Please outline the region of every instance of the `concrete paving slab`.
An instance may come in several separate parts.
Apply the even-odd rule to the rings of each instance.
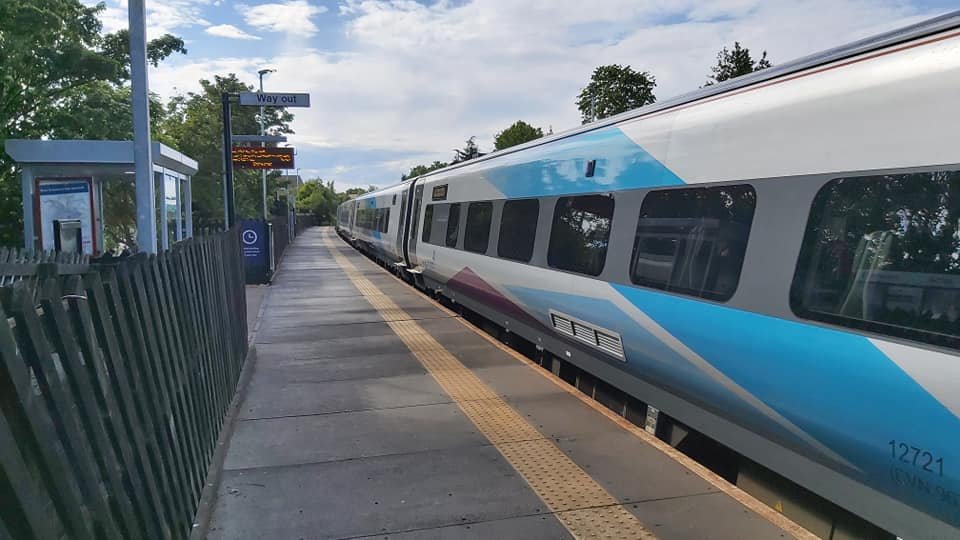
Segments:
[[[675,540],[719,540],[738,539],[761,540],[782,540],[791,536],[782,530],[749,510],[728,496],[722,493],[711,493],[698,496],[659,500],[623,505],[626,509],[635,515],[651,529],[659,538]]]
[[[224,469],[236,469],[314,463],[471,446],[480,446],[489,444],[462,413],[455,403],[441,404],[260,420],[245,420],[237,423]]]
[[[443,403],[452,401],[428,374],[415,374],[385,378],[352,379],[339,381],[292,383],[262,379],[260,383],[251,385],[240,409],[240,419],[268,418],[312,414],[317,414]]]
[[[717,489],[661,453],[630,434],[621,430],[617,431],[597,433],[573,439],[560,439],[557,443],[558,447],[585,470],[621,503],[684,497],[716,492]]]
[[[562,540],[574,538],[551,514],[528,516],[467,524],[418,530],[405,532],[359,537],[354,538],[393,540],[483,540],[516,538],[526,540]]]
[[[259,353],[258,364],[263,368],[254,372],[250,385],[257,385],[264,381],[274,384],[310,383],[352,380],[370,378],[384,378],[425,373],[424,368],[409,352],[361,355],[354,356],[346,354],[338,358],[316,358],[300,359],[274,354]]]
[[[377,457],[328,463],[229,471],[225,471],[213,516],[209,539],[264,538],[343,538],[481,522],[546,513],[542,501],[526,487],[524,482],[493,447],[483,446]]]
[[[312,341],[286,342],[282,341],[272,342],[257,339],[258,354],[265,353],[296,359],[334,358],[343,357],[352,357],[366,355],[391,353],[404,350],[402,341],[394,335],[382,334],[359,339],[355,337],[343,338],[332,338],[321,341]]]

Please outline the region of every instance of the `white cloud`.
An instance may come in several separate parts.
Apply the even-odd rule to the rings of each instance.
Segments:
[[[248,33],[230,24],[219,24],[221,25],[210,26],[205,29],[205,33],[216,36],[233,39],[246,40],[260,40],[260,37]]]
[[[317,27],[311,19],[315,16],[328,11],[327,7],[312,5],[306,0],[288,0],[278,3],[270,3],[253,6],[242,4],[237,5],[237,9],[242,13],[247,24],[266,31],[279,32],[302,36],[311,36],[317,32]]]
[[[192,26],[205,26],[210,24],[202,16],[203,6],[212,4],[214,0],[148,0],[146,4],[147,16],[147,33],[149,38],[154,38],[167,33],[176,33],[177,30]],[[106,5],[99,17],[106,32],[114,32],[128,27],[128,0],[83,0],[84,4],[92,6],[102,2]]]
[[[164,95],[173,84],[194,88],[198,78],[233,71],[253,82],[258,65],[272,65],[280,70],[269,78],[269,88],[312,93],[313,108],[292,110],[296,115],[291,142],[314,154],[330,155],[345,151],[381,153],[390,157],[370,160],[367,166],[339,168],[300,162],[341,183],[392,182],[413,164],[449,158],[468,136],[476,135],[483,150],[491,149],[493,134],[519,119],[558,132],[580,124],[574,100],[596,66],[613,62],[655,73],[660,99],[697,89],[704,81],[719,49],[737,40],[757,53],[764,49],[777,64],[937,14],[914,7],[906,0],[810,0],[800,3],[790,0],[595,0],[475,0],[469,3],[440,0],[429,7],[411,0],[344,0],[339,10],[343,31],[339,52],[319,50],[309,36],[318,30],[309,18],[325,10],[301,0],[245,8],[248,25],[289,34],[274,57],[255,59],[228,58],[184,64],[165,63],[151,79],[154,90]]]

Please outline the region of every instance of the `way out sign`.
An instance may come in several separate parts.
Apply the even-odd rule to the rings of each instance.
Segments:
[[[282,107],[310,107],[310,96],[306,93],[266,93],[246,92],[239,94],[239,102],[241,106],[259,106]]]

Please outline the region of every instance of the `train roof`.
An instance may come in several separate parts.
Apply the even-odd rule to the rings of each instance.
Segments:
[[[797,59],[783,64],[745,75],[663,101],[622,113],[575,128],[499,151],[495,151],[480,157],[450,165],[444,168],[429,172],[416,178],[426,178],[552,142],[695,102],[708,98],[724,94],[814,68],[960,27],[960,9],[931,19]]]

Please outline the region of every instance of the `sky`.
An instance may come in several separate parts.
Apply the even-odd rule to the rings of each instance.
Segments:
[[[574,101],[595,67],[616,62],[655,75],[657,96],[661,100],[697,89],[705,82],[719,50],[737,40],[756,54],[766,49],[770,61],[777,64],[951,11],[958,3],[950,0],[241,0],[147,0],[148,38],[168,33],[183,37],[189,54],[173,56],[149,72],[150,90],[164,98],[199,90],[199,79],[235,72],[244,81],[255,85],[259,68],[277,69],[264,80],[265,91],[311,93],[311,109],[296,109],[289,140],[296,148],[301,177],[333,180],[338,190],[358,186],[394,184],[412,165],[448,160],[469,136],[476,136],[482,152],[492,150],[494,135],[519,119],[554,133],[577,127],[581,120]],[[86,4],[105,3],[101,19],[107,32],[127,27],[127,0],[84,0]]]

